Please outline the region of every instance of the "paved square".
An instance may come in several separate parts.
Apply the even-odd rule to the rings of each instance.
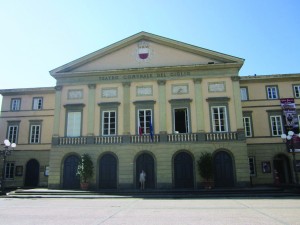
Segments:
[[[96,225],[100,224],[109,225],[133,225],[137,224],[154,225],[163,225],[170,224],[174,225],[211,224],[236,224],[240,225],[263,224],[269,225],[290,224],[300,224],[300,199],[275,198],[263,199],[247,199],[243,198],[223,199],[154,199],[132,198],[107,198],[87,199],[65,198],[27,198],[23,199],[13,198],[0,198],[0,224],[3,225],[53,225],[67,224],[74,225]]]

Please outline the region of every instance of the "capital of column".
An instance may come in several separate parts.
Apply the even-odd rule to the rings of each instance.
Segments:
[[[195,83],[201,84],[202,80],[202,78],[194,78],[193,81],[195,84],[197,84]]]
[[[238,76],[232,76],[231,79],[233,81],[239,81],[240,79],[240,77]]]
[[[88,84],[88,88],[91,89],[95,89],[96,88],[96,84]]]
[[[55,90],[57,91],[61,91],[62,90],[62,86],[55,86]]]
[[[157,80],[158,85],[162,85],[161,86],[166,84],[166,80]]]
[[[131,86],[131,82],[124,82],[122,83],[123,87],[130,87]]]

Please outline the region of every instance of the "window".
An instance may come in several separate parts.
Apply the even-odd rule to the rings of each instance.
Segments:
[[[240,90],[241,100],[244,101],[248,100],[248,91],[246,87],[241,87]]]
[[[116,135],[116,111],[103,111],[102,114],[102,135]]]
[[[43,105],[43,98],[39,97],[35,97],[34,99],[33,97],[33,110],[41,110]]]
[[[270,99],[278,99],[278,94],[277,87],[275,86],[271,86],[267,87],[267,98]]]
[[[300,98],[300,85],[294,85],[294,94],[295,98]]]
[[[18,127],[18,125],[9,125],[8,128],[8,133],[7,137],[10,142],[13,143],[17,143]]]
[[[81,121],[82,113],[77,111],[71,111],[67,113],[67,134],[65,134],[69,137],[77,137],[81,135]]]
[[[245,137],[252,137],[252,133],[251,122],[251,117],[243,117],[243,121],[245,132]]]
[[[271,130],[272,136],[279,136],[283,133],[282,126],[282,120],[281,116],[270,116]]]
[[[40,143],[40,134],[41,126],[39,125],[31,125],[30,132],[30,143]]]
[[[20,98],[15,98],[11,100],[11,110],[14,111],[19,111],[20,110],[21,100]]]
[[[189,133],[189,126],[188,109],[186,108],[174,108],[174,123],[175,133]]]
[[[255,163],[255,157],[250,157],[248,158],[249,168],[250,176],[256,176]]]
[[[138,112],[138,126],[139,134],[150,134],[152,129],[152,110],[150,109],[139,109]]]
[[[228,130],[227,120],[227,116],[226,107],[224,106],[214,106],[212,107],[211,108],[211,112],[212,122],[213,132],[227,132]]]
[[[5,179],[13,179],[14,177],[14,162],[7,162],[5,168]]]

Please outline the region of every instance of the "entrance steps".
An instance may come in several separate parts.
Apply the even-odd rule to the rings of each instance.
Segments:
[[[159,190],[103,190],[93,191],[71,190],[57,190],[44,188],[24,189],[18,189],[11,191],[6,194],[6,197],[17,198],[245,198],[278,197],[291,197],[300,198],[300,188],[261,187],[257,188],[235,188],[221,189],[217,188],[208,190],[202,189],[191,190],[185,189]]]

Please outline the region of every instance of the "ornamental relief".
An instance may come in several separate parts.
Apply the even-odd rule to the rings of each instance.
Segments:
[[[83,90],[78,90],[79,89],[75,90],[69,90],[68,93],[68,99],[82,99],[83,97]]]
[[[183,94],[188,94],[189,92],[188,84],[180,84],[176,85],[172,85],[172,94],[178,95]]]
[[[103,98],[113,98],[118,96],[118,89],[116,88],[103,88],[101,92],[102,99]]]
[[[153,92],[153,90],[152,86],[138,86],[136,90],[137,96],[152,96]]]
[[[211,92],[225,92],[226,90],[225,82],[209,82],[208,85],[208,91]]]

